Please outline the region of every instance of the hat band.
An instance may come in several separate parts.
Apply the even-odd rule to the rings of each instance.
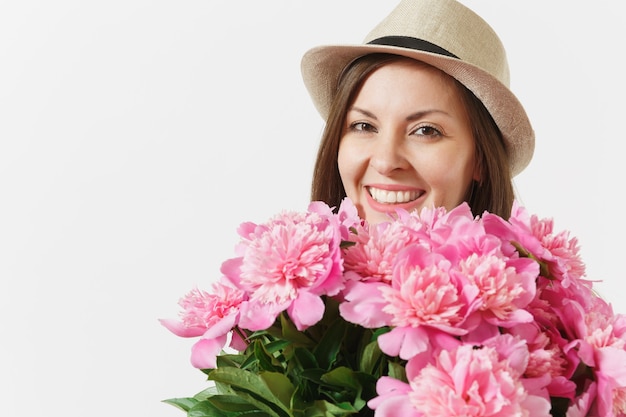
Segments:
[[[459,59],[460,58],[443,48],[428,41],[422,39],[405,36],[386,36],[384,37],[378,38],[368,42],[368,44],[392,46],[428,52]]]

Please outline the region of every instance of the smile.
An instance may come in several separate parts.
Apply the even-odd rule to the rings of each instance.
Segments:
[[[386,204],[390,204],[407,203],[417,199],[423,192],[411,191],[396,191],[384,190],[376,188],[368,187],[368,190],[373,199],[379,203]]]

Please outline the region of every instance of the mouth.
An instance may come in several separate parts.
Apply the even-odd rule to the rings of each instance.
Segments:
[[[419,198],[424,192],[422,191],[401,191],[385,190],[377,188],[371,187],[366,187],[371,197],[377,202],[383,204],[402,204],[409,203]]]

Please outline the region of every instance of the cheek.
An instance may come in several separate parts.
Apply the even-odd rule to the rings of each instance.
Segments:
[[[353,183],[358,174],[359,161],[358,153],[347,144],[342,142],[339,147],[337,159],[338,167],[341,179],[347,192]]]
[[[435,156],[422,160],[420,172],[425,181],[429,183],[431,187],[438,189],[439,192],[445,192],[446,194],[455,195],[463,197],[470,184],[475,172],[474,162],[472,156],[467,154],[460,158],[458,154],[443,155]]]

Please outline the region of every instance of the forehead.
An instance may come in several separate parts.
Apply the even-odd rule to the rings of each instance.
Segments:
[[[425,80],[433,87],[442,87],[449,89],[457,84],[454,78],[439,69],[421,61],[399,56],[398,57],[384,63],[375,69],[363,80],[362,85],[372,78],[384,78],[388,77],[393,81],[406,84]]]
[[[406,58],[399,57],[377,67],[363,79],[357,90],[352,103],[367,101],[379,106],[383,106],[404,101],[408,105],[416,104],[436,107],[443,106],[447,107],[464,108],[461,89],[455,79],[442,71],[422,62]]]

